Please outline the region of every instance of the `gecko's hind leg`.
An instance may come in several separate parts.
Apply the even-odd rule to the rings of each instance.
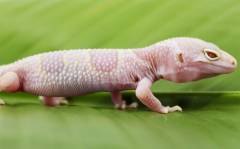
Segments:
[[[112,97],[112,101],[115,107],[115,108],[120,109],[133,108],[137,108],[138,106],[137,102],[134,102],[128,105],[127,105],[125,100],[122,99],[122,96],[120,92],[119,91],[115,91],[111,93]]]
[[[64,97],[51,97],[43,96],[39,96],[39,98],[42,102],[44,105],[49,106],[55,106],[64,105],[68,105],[68,100]]]

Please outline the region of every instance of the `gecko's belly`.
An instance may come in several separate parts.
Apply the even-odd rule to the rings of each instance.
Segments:
[[[101,77],[96,77],[96,75],[94,74],[83,75],[74,73],[68,74],[70,73],[55,73],[54,75],[52,74],[48,75],[31,74],[27,77],[23,83],[23,91],[37,95],[46,96],[52,96],[57,97],[66,96],[70,97],[71,96],[76,96],[94,92],[103,91],[107,91],[109,92],[119,90],[123,90],[132,89],[136,88],[136,83],[131,80],[130,78],[124,77],[124,79],[119,79],[122,77],[116,77],[109,74],[104,75],[100,74]]]
[[[95,92],[104,91],[110,92],[113,91],[119,90],[119,91],[123,90],[134,89],[136,88],[136,84],[132,83],[112,83],[96,84],[86,83],[82,83],[72,82],[74,83],[59,84],[55,83],[42,85],[41,84],[37,85],[31,85],[33,86],[25,85],[25,86],[23,90],[26,92],[36,95],[42,96],[61,97],[66,97],[77,96]]]

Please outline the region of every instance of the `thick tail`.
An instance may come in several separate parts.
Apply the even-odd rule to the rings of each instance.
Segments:
[[[15,64],[10,64],[8,65],[4,65],[0,66],[0,91],[13,92],[18,91],[20,88],[20,78],[17,71],[18,70]]]
[[[18,69],[18,68],[14,62],[13,64],[1,65],[0,68],[0,76],[1,76],[9,72],[13,72],[17,73]]]

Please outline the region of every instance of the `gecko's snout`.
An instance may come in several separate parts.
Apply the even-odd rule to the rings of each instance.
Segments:
[[[234,70],[235,68],[236,70],[237,64],[238,66],[236,58],[232,56],[230,56],[230,62]]]
[[[238,63],[237,65],[237,60],[232,56],[228,54],[226,54],[227,58],[225,59],[226,65],[225,64],[226,68],[225,68],[227,72],[228,73],[232,72],[236,70]]]
[[[236,68],[237,66],[237,60],[235,58],[233,59],[231,65],[232,63],[232,66]]]

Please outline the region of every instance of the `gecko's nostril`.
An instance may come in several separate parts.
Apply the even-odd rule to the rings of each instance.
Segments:
[[[234,60],[232,60],[231,64],[236,67],[237,66],[237,62],[234,58]]]

